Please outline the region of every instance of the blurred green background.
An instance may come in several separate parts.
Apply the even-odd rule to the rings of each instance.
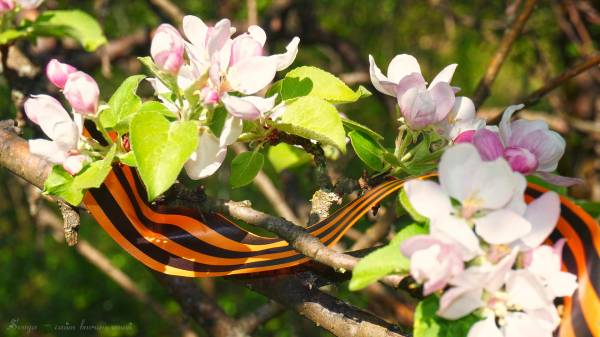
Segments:
[[[150,272],[121,249],[90,218],[84,218],[79,237],[88,241],[133,280],[138,289],[156,301],[168,314],[163,315],[135,298],[72,248],[55,239],[50,228],[31,215],[28,199],[34,192],[4,169],[0,169],[0,336],[163,336],[182,335],[172,317],[182,317],[180,309]],[[300,35],[301,47],[295,65],[314,65],[337,74],[354,86],[364,84],[375,93],[365,76],[368,66],[368,55],[372,54],[384,72],[393,55],[406,52],[417,57],[426,78],[430,79],[447,64],[459,63],[453,84],[462,88],[461,95],[472,95],[507,26],[519,12],[521,1],[430,1],[359,0],[284,1],[257,0],[258,21],[268,32],[268,49],[280,53],[293,35]],[[480,111],[483,116],[496,116],[506,105],[513,104],[586,56],[595,53],[600,39],[600,16],[592,1],[545,0],[539,2],[523,34],[516,42],[492,89],[490,97]],[[126,76],[143,70],[135,57],[149,54],[149,34],[158,24],[173,19],[151,0],[49,0],[40,8],[80,8],[99,18],[110,41],[130,38],[110,62],[111,69],[102,69],[101,51],[89,56],[69,41],[42,40],[37,43],[21,42],[19,46],[42,68],[52,56],[71,63],[92,74],[98,80],[103,98],[107,99]],[[585,178],[586,184],[570,191],[571,195],[584,200],[600,200],[598,153],[600,149],[600,69],[596,68],[568,82],[529,110],[525,116],[545,119],[568,140],[568,150],[560,165],[560,173]],[[386,135],[388,146],[394,145],[393,100],[377,94],[342,109],[348,116]],[[231,316],[240,316],[267,302],[265,298],[234,283],[220,279],[198,281]],[[172,0],[184,14],[194,14],[210,22],[229,16],[242,32],[248,17],[247,0]],[[301,215],[314,189],[310,164],[277,174],[271,166],[265,169],[290,202]],[[294,313],[285,312],[256,331],[256,336],[324,336],[329,335]],[[237,200],[250,199],[260,210],[273,211],[253,185],[233,192],[228,188],[227,162],[220,174],[206,182],[210,194]],[[0,120],[15,117],[10,91],[4,78],[0,80]],[[364,293],[349,294],[344,283],[333,292],[359,306],[372,309],[378,305]],[[362,172],[359,161],[350,153],[332,165],[349,176],[358,177]],[[38,77],[28,94],[54,91],[43,77]],[[113,327],[88,331],[68,329],[85,324],[106,325]],[[204,332],[193,323],[188,322],[200,336]],[[152,93],[147,86],[141,90],[148,97]],[[26,128],[25,136],[33,136],[33,129]],[[389,311],[386,318],[395,319],[394,313]],[[364,221],[358,228],[364,230],[368,224]],[[43,202],[43,209],[54,206]]]

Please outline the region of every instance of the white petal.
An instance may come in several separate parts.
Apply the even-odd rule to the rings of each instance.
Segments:
[[[472,289],[455,287],[445,292],[440,299],[440,307],[437,313],[440,317],[452,320],[455,320],[465,316],[484,305],[481,299],[482,293],[482,289]]]
[[[450,241],[459,246],[463,261],[469,261],[477,255],[481,253],[481,250],[478,238],[464,219],[453,216],[448,216],[446,217],[438,217],[432,220],[430,224],[430,231],[432,235],[440,236]]]
[[[232,115],[236,117],[249,120],[253,120],[259,118],[261,114],[260,110],[250,101],[244,98],[247,97],[239,97],[225,94],[220,98],[225,107],[228,112]]]
[[[54,136],[53,140],[62,147],[66,149],[76,149],[78,144],[79,136],[79,129],[76,123],[72,121],[66,121],[55,124],[53,131]]]
[[[441,71],[436,76],[432,81],[429,86],[430,88],[434,86],[438,83],[444,82],[449,84],[451,81],[454,73],[457,67],[457,64],[451,64],[447,66]]]
[[[514,173],[506,161],[502,157],[490,162],[483,162],[478,168],[471,172],[471,178],[470,185],[466,188],[472,196],[480,200],[481,207],[485,209],[497,209],[502,208],[510,202],[513,197],[516,186],[516,182],[514,178]]]
[[[272,81],[275,76],[276,70],[276,62],[268,57],[251,57],[236,63],[228,71],[227,76],[229,83],[234,90],[247,95],[253,94],[259,91],[268,85]]]
[[[505,337],[528,337],[532,336],[539,337],[552,337],[552,330],[544,329],[541,325],[536,322],[536,320],[527,314],[518,312],[511,312],[505,317],[506,323],[503,329]]]
[[[264,46],[267,37],[265,31],[260,27],[256,25],[252,25],[247,28],[248,32],[252,38],[258,42],[263,46]]]
[[[397,83],[404,77],[413,73],[421,73],[420,67],[416,58],[410,55],[406,54],[401,54],[395,56],[391,61],[388,67],[387,78],[393,83]]]
[[[559,297],[572,296],[575,291],[578,288],[577,277],[576,275],[566,272],[559,272],[554,274],[551,278],[547,279],[547,287],[550,292],[552,297]]]
[[[522,103],[518,105],[513,105],[508,107],[504,112],[499,126],[501,138],[503,139],[505,145],[507,145],[512,133],[511,128],[511,120],[512,116],[515,112],[525,107]]]
[[[373,85],[377,90],[384,94],[396,97],[396,93],[397,83],[393,83],[384,75],[376,64],[371,54],[369,56],[370,69],[369,67],[370,78]]]
[[[502,333],[496,325],[494,316],[490,315],[484,320],[479,321],[472,326],[469,331],[467,337],[504,337]]]
[[[44,158],[49,161],[53,163],[58,164],[62,163],[68,156],[67,149],[61,147],[58,143],[51,141],[43,139],[34,139],[28,141],[30,153]]]
[[[449,195],[461,201],[467,198],[469,193],[465,187],[469,184],[472,178],[472,172],[479,167],[482,163],[480,156],[476,148],[471,144],[457,144],[446,150],[443,155],[439,165],[439,176],[440,184]]]
[[[201,19],[195,16],[190,15],[186,15],[183,19],[183,30],[184,34],[189,41],[197,48],[201,48],[201,50],[204,50],[206,45],[206,37],[208,30],[208,28]]]
[[[275,54],[267,57],[274,61],[276,65],[276,70],[279,71],[283,70],[289,67],[294,61],[297,55],[298,51],[298,47],[300,40],[298,37],[294,37],[290,43],[286,47],[286,52],[282,54]]]
[[[453,109],[453,117],[457,120],[470,120],[476,118],[476,110],[473,102],[470,98],[462,96],[458,96],[460,97],[456,97],[455,103]]]
[[[532,248],[536,247],[542,243],[550,234],[556,226],[560,215],[560,199],[557,193],[550,191],[545,193],[528,205],[525,214],[525,218],[532,224],[531,231],[521,239],[522,243],[527,247]]]
[[[227,146],[235,142],[241,134],[243,130],[243,120],[231,115],[226,118],[223,129],[220,136],[220,146],[223,147]]]
[[[514,190],[512,198],[509,202],[504,208],[512,211],[518,214],[523,215],[527,209],[527,205],[524,199],[524,193],[527,187],[527,180],[521,173],[513,172],[513,182]]]
[[[216,172],[216,170],[220,167],[226,156],[227,152],[227,147],[221,147],[218,138],[209,131],[204,131],[202,135],[199,136],[199,142],[198,147],[184,166],[186,172],[191,179],[198,180],[209,176]]]
[[[418,213],[428,218],[433,219],[439,215],[446,216],[450,215],[453,208],[452,207],[449,197],[441,187],[441,186],[432,181],[424,180],[411,180],[405,184],[404,188],[411,205]]]
[[[491,244],[506,244],[514,241],[530,232],[531,228],[531,224],[521,216],[509,210],[499,209],[501,210],[495,210],[480,218],[475,219],[477,234],[483,238],[487,242]]]
[[[216,23],[210,34],[206,45],[209,58],[211,58],[219,52],[224,46],[229,39],[231,35],[231,31],[230,30],[231,26],[231,22],[227,19],[223,19]]]
[[[508,300],[518,305],[526,310],[533,310],[542,308],[552,304],[551,299],[541,283],[532,273],[526,270],[515,270],[510,272],[509,272],[506,283],[506,288],[508,295]]]
[[[30,120],[39,125],[44,133],[53,140],[56,136],[54,132],[57,123],[72,122],[72,119],[61,103],[54,98],[47,95],[34,95],[25,101],[24,106],[25,113],[26,113]]]

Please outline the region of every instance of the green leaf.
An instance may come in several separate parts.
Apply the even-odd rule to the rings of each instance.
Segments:
[[[160,112],[153,110],[146,110],[135,115],[131,121],[130,134],[130,140],[141,177],[147,189],[148,199],[152,200],[164,192],[173,184],[185,163],[197,147],[198,143],[198,131],[196,123],[191,121],[181,121],[169,122]]]
[[[149,111],[153,112],[157,112],[161,114],[165,117],[173,120],[177,118],[177,116],[170,110],[161,103],[156,101],[145,101],[139,108],[138,113],[140,113]]]
[[[31,29],[27,29],[24,27],[20,28],[7,30],[1,33],[0,34],[0,45],[8,44],[9,43],[17,39],[22,38],[29,36],[32,32]]]
[[[107,42],[106,38],[103,33],[101,28],[96,19],[84,12],[79,10],[56,10],[52,11],[43,11],[31,25],[30,29],[32,29],[35,36],[43,36],[70,37],[75,39],[83,46],[86,51],[93,51]]]
[[[151,57],[145,56],[147,57],[138,57],[138,59],[150,72],[150,73],[156,77],[173,92],[179,90],[178,88],[177,79],[171,74],[167,72],[163,71],[158,68],[154,62]],[[164,97],[169,99],[173,101],[170,97]]]
[[[312,157],[301,149],[291,145],[284,143],[277,144],[279,145],[269,147],[267,154],[267,157],[273,166],[276,172],[280,173],[283,170],[299,166],[310,161]]]
[[[596,218],[600,216],[600,203],[598,202],[591,201],[585,200],[576,200],[575,203],[582,208],[593,217]]]
[[[482,319],[473,313],[458,320],[446,320],[436,315],[439,305],[439,297],[432,295],[419,302],[415,310],[414,321],[414,328],[413,337],[466,337],[472,325]]]
[[[345,128],[350,131],[354,130],[359,131],[370,136],[372,138],[378,141],[380,141],[384,139],[384,137],[378,133],[367,127],[355,121],[349,119],[343,118],[342,117],[342,121]]]
[[[310,96],[301,97],[286,104],[285,112],[275,127],[283,131],[309,139],[318,141],[324,144],[333,145],[345,154],[346,148],[345,137],[345,133],[341,119],[336,109],[333,105],[322,99]]]
[[[367,135],[362,133],[359,131],[353,130],[348,135],[356,154],[367,166],[376,171],[381,171],[385,167],[384,163],[382,159],[385,149],[378,143]]]
[[[424,216],[417,212],[411,204],[406,193],[405,189],[404,188],[400,191],[399,196],[399,200],[401,205],[406,211],[416,222],[423,223],[427,223],[428,219],[428,218]]]
[[[134,152],[133,151],[129,151],[129,152],[122,154],[118,155],[118,158],[120,162],[128,166],[133,167],[137,167],[137,163]]]
[[[94,188],[98,188],[104,182],[112,167],[112,162],[114,158],[116,150],[114,143],[104,159],[93,162],[85,167],[79,174],[73,177],[59,165],[55,165],[52,170],[44,185],[44,193],[60,197],[72,205],[76,205],[80,204],[87,189]]]
[[[379,279],[387,275],[395,273],[403,273],[408,272],[410,262],[400,251],[400,245],[407,239],[415,235],[422,234],[426,234],[427,230],[416,224],[411,224],[400,231],[389,244],[372,252],[359,261],[357,265],[353,268],[352,278],[349,284],[349,290],[354,291],[359,290],[375,282]]]
[[[100,121],[105,128],[116,128],[119,133],[122,134],[127,132],[132,115],[136,113],[142,104],[141,98],[136,95],[137,89],[141,80],[145,79],[145,75],[133,75],[135,76],[128,77],[118,88],[108,102],[110,108],[102,111],[100,115]]]
[[[262,169],[264,162],[264,157],[261,153],[254,151],[250,152],[243,152],[236,156],[232,161],[231,166],[230,185],[234,188],[238,188],[246,185],[252,182],[257,174]]]
[[[318,97],[333,103],[345,103],[354,102],[363,97],[370,95],[370,92],[362,86],[356,91],[354,91],[338,78],[332,74],[315,67],[303,66],[294,69],[287,73],[281,85],[280,91],[281,95],[284,100],[305,96],[313,96]]]

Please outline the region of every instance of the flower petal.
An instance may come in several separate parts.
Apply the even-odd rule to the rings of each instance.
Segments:
[[[469,196],[469,191],[464,187],[470,185],[472,178],[472,172],[479,167],[483,163],[476,148],[471,144],[458,144],[451,147],[444,152],[439,165],[439,177],[440,183],[444,190],[452,197],[461,201],[465,199]]]
[[[397,84],[392,82],[384,75],[376,64],[371,54],[369,56],[370,69],[369,67],[370,78],[373,85],[377,90],[384,94],[396,97],[396,92]]]
[[[401,54],[395,56],[391,61],[388,67],[387,78],[393,83],[397,83],[404,77],[413,73],[421,73],[420,67],[416,58],[411,55],[405,54]]]
[[[544,180],[550,183],[558,186],[562,186],[569,187],[575,185],[584,184],[584,180],[580,178],[562,176],[546,172],[539,172],[535,175],[537,175]]]
[[[450,84],[451,81],[454,73],[457,67],[457,64],[451,64],[447,66],[441,71],[440,71],[432,81],[428,87],[432,87],[439,83],[445,83]]]
[[[407,91],[412,88],[416,88],[419,90],[426,90],[426,83],[421,73],[413,73],[406,76],[400,80],[397,86],[395,86],[396,93],[396,97],[401,97]]]
[[[529,233],[531,229],[531,224],[521,216],[509,210],[500,209],[491,212],[479,218],[475,219],[477,234],[483,238],[487,242],[491,244],[506,244],[514,241]]]
[[[240,97],[224,94],[221,98],[221,100],[228,112],[232,115],[236,117],[248,120],[252,120],[256,119],[261,116],[261,111],[250,101],[244,98],[247,97]]]
[[[550,234],[556,226],[560,215],[560,199],[557,193],[550,191],[545,193],[528,205],[525,213],[525,217],[532,225],[530,232],[520,240],[527,248],[534,248],[541,244]]]
[[[420,214],[431,219],[441,216],[449,216],[453,209],[449,198],[440,185],[432,181],[424,180],[411,180],[405,184],[404,189],[412,207]]]
[[[450,241],[459,246],[463,261],[467,261],[470,260],[482,252],[481,250],[478,238],[464,219],[453,216],[448,216],[446,217],[438,217],[432,220],[430,224],[430,231],[432,235],[442,237]]]
[[[29,119],[40,126],[43,132],[53,140],[57,135],[54,134],[55,126],[57,123],[72,122],[72,119],[59,101],[52,97],[47,95],[35,95],[25,101],[24,106],[25,112]]]
[[[67,150],[55,142],[43,139],[33,139],[28,141],[30,153],[41,157],[53,163],[58,164],[62,163],[68,156]]]
[[[207,38],[208,28],[204,22],[199,18],[195,16],[191,15],[186,15],[183,19],[183,31],[186,38],[194,45],[195,49],[200,48],[204,51],[207,42]]]
[[[468,333],[467,337],[505,337],[496,325],[494,315],[489,315],[486,319],[476,322],[470,329]]]
[[[543,284],[529,271],[521,269],[522,270],[513,270],[508,273],[506,284],[506,288],[508,295],[508,300],[513,303],[518,305],[526,310],[533,310],[542,308],[552,304],[551,298],[544,288]]]
[[[208,34],[208,39],[206,43],[206,48],[209,58],[211,58],[219,52],[230,38],[231,34],[231,24],[230,20],[226,19],[222,19],[216,23],[212,30]]]
[[[437,315],[443,318],[451,320],[455,320],[465,316],[484,305],[483,301],[481,300],[482,292],[481,288],[477,289],[473,289],[464,287],[455,287],[445,291],[445,292],[440,299],[440,306],[437,312]]]
[[[221,147],[218,138],[212,134],[212,132],[205,130],[199,137],[199,142],[198,147],[184,166],[186,172],[191,179],[196,180],[211,176],[220,167],[226,156],[227,152],[227,147]]]
[[[275,60],[268,57],[252,57],[240,61],[230,68],[227,74],[227,78],[232,89],[241,93],[248,95],[254,94],[264,88],[272,81],[275,76],[277,65]]]
[[[526,336],[547,337],[552,337],[552,330],[545,329],[542,325],[538,324],[534,318],[527,314],[519,312],[510,312],[505,318],[506,323],[503,329],[504,333],[504,337],[522,337]]]
[[[559,297],[572,296],[575,291],[578,288],[577,277],[576,275],[566,272],[559,272],[554,274],[551,278],[547,279],[547,286],[549,290],[553,297]]]
[[[219,139],[221,147],[225,147],[235,142],[241,134],[243,130],[243,119],[239,118],[232,115],[229,115],[226,119]]]
[[[432,86],[428,90],[435,103],[436,108],[435,111],[435,116],[436,122],[441,121],[447,117],[451,109],[453,108],[455,100],[455,96],[450,85],[444,82],[440,82]]]
[[[281,54],[275,54],[267,57],[274,61],[276,65],[276,70],[279,71],[283,70],[289,67],[294,61],[297,55],[298,51],[298,47],[300,40],[298,37],[294,37],[290,43],[286,47],[286,52]]]
[[[258,42],[263,46],[265,45],[266,39],[266,34],[264,30],[259,26],[255,25],[252,25],[247,28],[248,32],[252,38]]]
[[[484,128],[477,131],[473,136],[473,143],[479,152],[483,160],[488,161],[494,160],[502,156],[504,151],[504,147],[502,143],[498,134],[494,132]]]
[[[509,146],[508,142],[512,135],[511,122],[512,115],[516,112],[524,108],[523,103],[518,105],[513,105],[506,108],[504,112],[500,124],[499,122],[500,135],[505,145]]]

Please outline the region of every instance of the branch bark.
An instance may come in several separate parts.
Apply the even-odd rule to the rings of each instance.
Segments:
[[[532,13],[537,2],[537,0],[527,0],[521,13],[517,18],[506,30],[498,48],[498,49],[488,65],[485,73],[478,85],[473,97],[473,101],[476,107],[480,107],[490,94],[490,89],[508,55],[515,41],[521,33],[525,25]]]

